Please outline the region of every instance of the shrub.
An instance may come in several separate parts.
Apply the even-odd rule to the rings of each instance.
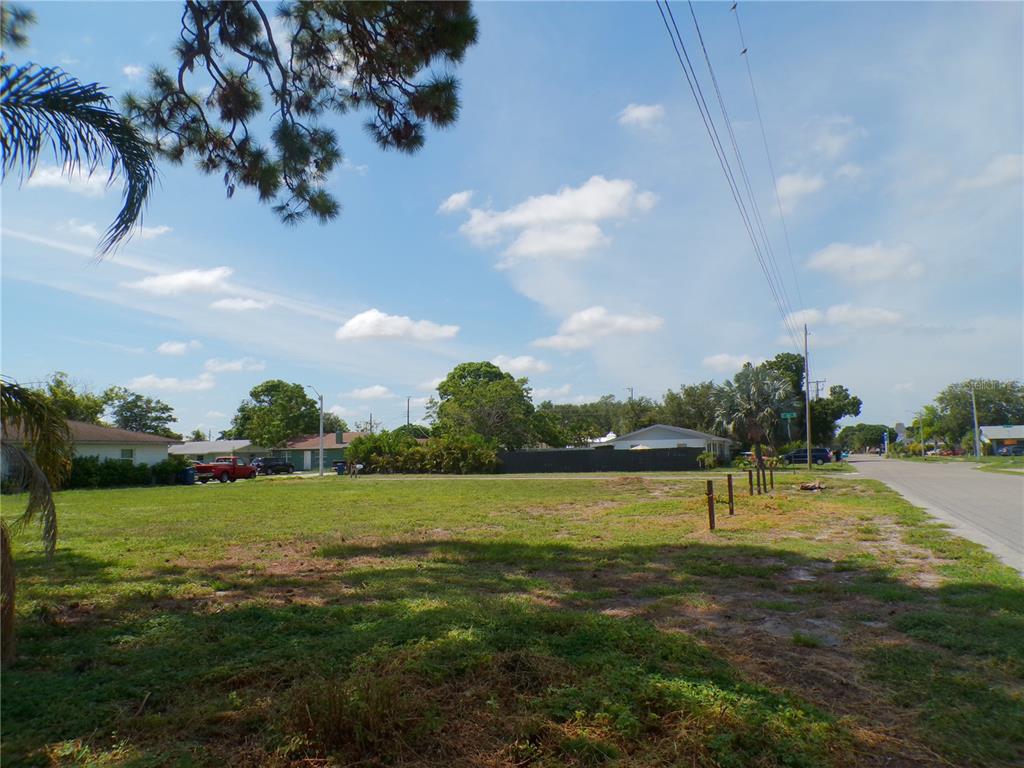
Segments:
[[[701,468],[706,470],[715,468],[718,463],[718,459],[717,455],[709,451],[704,451],[697,456],[697,463]]]
[[[425,445],[421,445],[405,431],[394,430],[358,437],[346,448],[346,461],[364,464],[364,471],[387,473],[440,473],[461,474],[494,472],[497,467],[497,454],[492,445],[478,435],[452,435],[432,438]]]
[[[103,488],[150,485],[156,484],[169,485],[178,482],[181,473],[190,463],[182,457],[170,457],[166,460],[153,465],[137,464],[125,460],[109,459],[101,460],[94,456],[75,456],[72,461],[71,471],[66,487],[71,489],[92,488]]]

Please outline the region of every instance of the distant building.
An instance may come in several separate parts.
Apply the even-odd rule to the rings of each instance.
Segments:
[[[983,442],[991,443],[993,453],[998,453],[1000,449],[1024,444],[1024,425],[1004,425],[1000,426],[979,426],[980,438]]]
[[[319,453],[319,434],[311,434],[298,437],[288,441],[284,449],[274,451],[274,455],[283,456],[295,466],[296,470],[302,471],[318,469]],[[329,470],[333,462],[344,459],[345,450],[355,438],[369,434],[365,432],[338,432],[324,433],[324,466]]]
[[[72,437],[74,457],[95,457],[101,460],[108,459],[129,461],[135,464],[155,464],[167,459],[171,447],[180,441],[171,438],[85,422],[69,420],[67,422]],[[10,430],[5,427],[5,439],[17,443],[22,441],[17,430]]]
[[[656,424],[616,437],[611,437],[595,444],[595,448],[604,449],[611,447],[618,450],[637,450],[663,448],[696,448],[713,453],[724,459],[729,458],[732,443],[730,439],[686,428],[660,424]]]
[[[170,455],[177,455],[198,461],[211,461],[220,456],[237,456],[250,460],[255,457],[270,454],[268,449],[254,445],[248,440],[242,439],[228,440],[189,441],[170,447],[169,451]]]

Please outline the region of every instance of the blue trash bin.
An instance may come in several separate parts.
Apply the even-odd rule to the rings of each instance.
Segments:
[[[336,466],[336,475],[344,475],[346,472],[346,466],[345,462],[339,462]]]
[[[186,467],[181,473],[182,484],[188,485],[192,485],[196,483],[197,475],[196,471],[194,467]]]

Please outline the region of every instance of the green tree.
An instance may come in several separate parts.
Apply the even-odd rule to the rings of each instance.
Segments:
[[[110,387],[103,393],[103,399],[109,411],[115,426],[124,429],[180,439],[181,435],[170,429],[170,425],[176,421],[173,407],[160,400],[144,396],[121,387]]]
[[[84,84],[59,69],[32,64],[17,65],[7,62],[6,51],[27,44],[25,27],[34,21],[34,14],[19,7],[4,4],[0,37],[4,53],[0,58],[0,116],[4,126],[0,138],[2,178],[17,170],[21,180],[31,177],[45,147],[50,147],[66,173],[93,172],[105,161],[109,162],[108,184],[118,177],[124,180],[122,206],[97,247],[100,253],[107,253],[128,237],[141,217],[156,175],[149,145],[135,126],[112,108],[112,100],[97,83]]]
[[[201,429],[195,429],[188,435],[187,440],[190,441],[202,442],[207,440],[207,435]]]
[[[103,395],[92,393],[87,387],[73,383],[65,372],[57,371],[48,378],[42,388],[35,391],[43,397],[66,419],[98,424],[102,423],[102,417],[107,404]]]
[[[989,379],[971,379],[947,385],[935,398],[938,419],[935,428],[950,445],[959,444],[965,437],[973,432],[973,419],[971,393],[973,388],[977,409],[979,427],[989,425],[1024,424],[1024,383],[1014,380],[1004,381]]]
[[[12,660],[15,652],[14,634],[16,579],[10,532],[10,526],[25,526],[36,520],[40,523],[45,554],[52,557],[57,539],[57,512],[52,493],[67,477],[70,470],[73,450],[70,432],[64,415],[43,393],[0,379],[0,456],[4,469],[4,479],[12,488],[28,492],[17,502],[26,504],[20,515],[12,515],[12,502],[4,502],[6,519],[0,520],[0,661],[5,664]]]
[[[279,380],[268,380],[252,388],[247,399],[240,404],[232,420],[231,428],[221,434],[229,439],[247,439],[260,446],[271,448],[283,446],[288,440],[303,435],[319,433],[319,406],[317,401],[307,395],[303,385]],[[327,416],[325,412],[325,433],[329,431]]]
[[[861,398],[851,395],[846,387],[839,385],[830,386],[828,397],[814,399],[810,401],[811,413],[812,437],[813,443],[819,445],[829,445],[834,440],[839,419],[849,416],[856,416],[860,414],[862,403]]]
[[[457,365],[438,386],[439,399],[428,404],[428,417],[433,420],[436,433],[440,435],[476,434],[502,448],[513,450],[522,448],[534,442],[532,423],[534,411],[527,380],[514,378],[490,362],[474,362]]]
[[[787,377],[776,368],[766,363],[756,367],[747,362],[731,381],[727,381],[717,388],[715,393],[716,415],[719,422],[725,425],[741,440],[752,443],[758,466],[763,463],[761,444],[772,441],[782,411],[791,406],[793,395],[792,387]]]
[[[146,127],[157,150],[174,163],[193,156],[204,172],[222,176],[229,198],[239,186],[251,188],[289,224],[310,215],[322,222],[336,217],[340,206],[326,188],[330,172],[343,161],[335,131],[321,122],[326,115],[367,108],[372,115],[364,126],[381,148],[413,153],[424,144],[426,125],[444,128],[455,122],[459,111],[458,82],[450,73],[434,71],[460,62],[477,37],[477,22],[467,2],[408,3],[402,2],[289,2],[276,7],[276,25],[261,1],[187,0],[175,51],[179,62],[174,72],[153,68],[147,95],[125,99],[128,114]],[[257,137],[263,125],[269,125],[270,143],[262,145]]]
[[[836,437],[836,441],[843,449],[855,452],[861,452],[868,448],[880,448],[884,445],[885,433],[889,434],[889,444],[894,445],[898,436],[895,430],[885,425],[859,423],[855,425],[849,425],[842,428]]]
[[[665,424],[693,429],[699,431],[709,433],[714,431],[717,421],[714,396],[715,386],[711,380],[695,384],[679,386],[678,391],[670,390],[666,392],[658,415],[658,421]]]
[[[654,400],[645,396],[640,396],[621,402],[615,431],[620,435],[628,433],[657,423],[659,414],[659,406]]]

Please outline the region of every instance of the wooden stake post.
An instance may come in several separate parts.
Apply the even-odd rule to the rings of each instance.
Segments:
[[[754,494],[753,470],[748,470],[749,495],[753,496]]]
[[[709,530],[715,530],[716,526],[714,492],[712,480],[707,480],[706,484],[707,504],[708,508]]]
[[[734,515],[735,512],[734,507],[734,501],[733,478],[732,474],[727,474],[728,497],[729,511],[729,515]]]
[[[770,471],[769,469],[770,483],[771,489],[774,490],[774,471],[772,468]]]

